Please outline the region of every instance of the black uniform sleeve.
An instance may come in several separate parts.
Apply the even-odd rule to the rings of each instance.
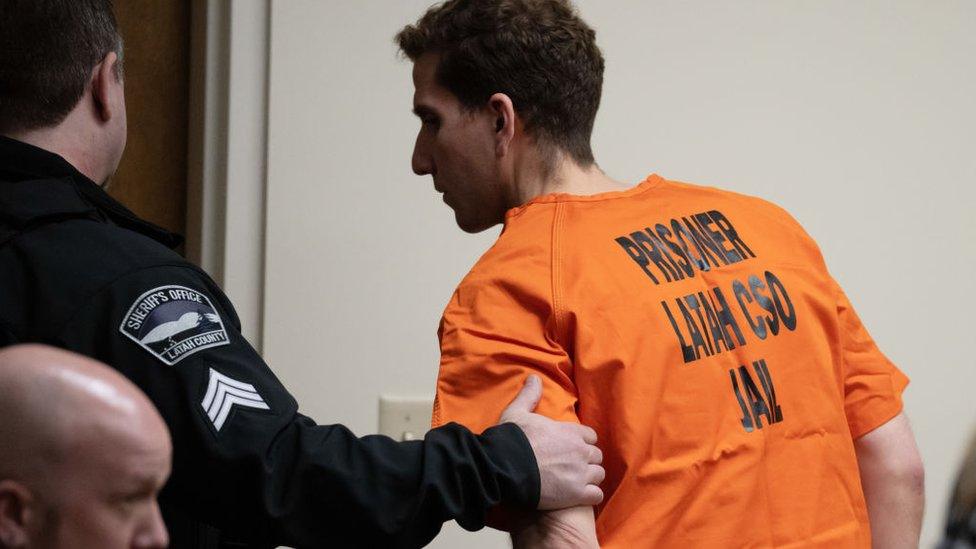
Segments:
[[[0,322],[0,348],[16,344],[18,341],[11,330],[10,330]]]
[[[534,509],[539,499],[539,477],[534,455],[521,429],[511,424],[494,427],[477,436],[455,423],[429,432],[424,441],[396,442],[384,436],[358,437],[340,425],[323,426],[298,413],[296,402],[242,336],[236,313],[222,292],[203,272],[187,265],[150,267],[122,276],[88,300],[59,331],[59,345],[91,355],[119,369],[147,393],[166,420],[174,440],[174,471],[159,501],[212,533],[219,531],[222,545],[237,541],[248,547],[287,545],[301,547],[420,547],[432,539],[445,521],[455,519],[469,531],[483,527],[487,510],[497,504]],[[202,546],[179,540],[181,528],[172,528],[173,547]]]

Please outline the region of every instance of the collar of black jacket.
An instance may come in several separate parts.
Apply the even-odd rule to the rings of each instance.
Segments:
[[[183,237],[141,219],[106,193],[102,188],[81,173],[62,157],[49,151],[0,135],[0,215],[18,225],[25,225],[36,219],[97,213],[99,218],[145,235],[171,248],[179,246],[183,241]]]

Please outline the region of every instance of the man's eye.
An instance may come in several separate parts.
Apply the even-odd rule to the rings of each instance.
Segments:
[[[120,494],[116,499],[117,504],[124,507],[131,507],[139,504],[144,501],[153,497],[152,494],[140,491],[141,492],[135,492],[124,494]]]

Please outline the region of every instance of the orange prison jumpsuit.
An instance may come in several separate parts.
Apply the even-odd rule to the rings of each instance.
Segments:
[[[433,418],[434,427],[453,420],[478,431],[494,424],[530,372],[542,376],[545,393],[537,411],[559,420],[578,421],[597,430],[607,472],[604,503],[597,508],[597,532],[603,548],[670,547],[870,547],[870,530],[852,441],[898,415],[907,378],[879,351],[825,265],[817,245],[788,213],[766,201],[729,192],[651,177],[632,189],[590,196],[546,195],[508,212],[503,233],[459,285],[445,311],[439,332],[442,353]]]

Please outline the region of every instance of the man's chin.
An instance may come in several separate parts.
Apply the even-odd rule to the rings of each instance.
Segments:
[[[463,231],[470,234],[476,234],[484,231],[498,224],[498,221],[470,220],[464,219],[455,212],[455,217],[457,225]]]

